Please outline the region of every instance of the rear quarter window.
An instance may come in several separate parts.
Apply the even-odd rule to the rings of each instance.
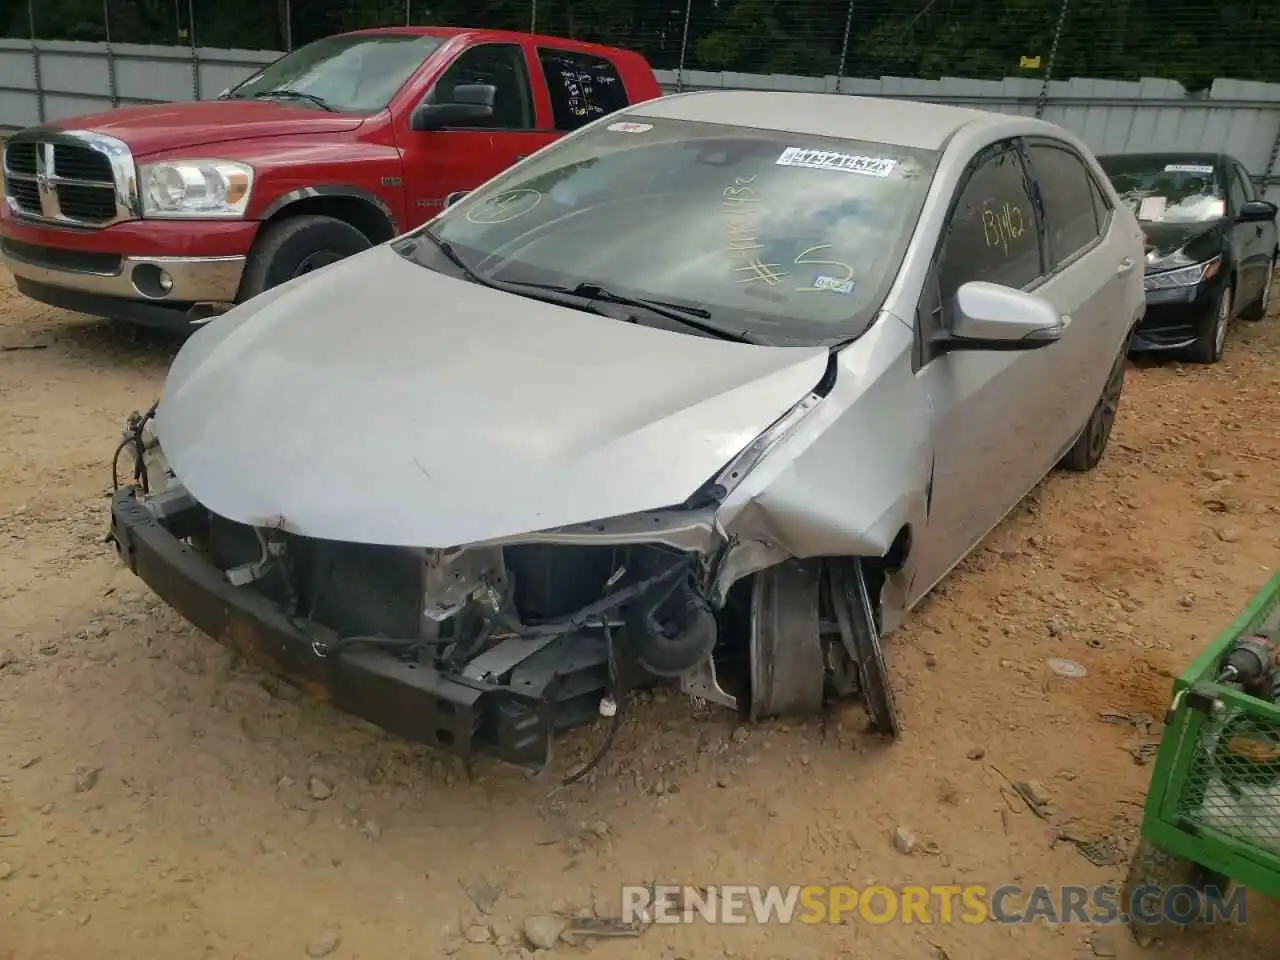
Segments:
[[[540,48],[537,53],[551,101],[556,130],[571,131],[629,105],[626,89],[614,64],[607,59],[579,52]]]
[[[1066,146],[1044,143],[1031,143],[1028,148],[1031,165],[1042,198],[1052,264],[1055,269],[1095,241],[1100,234],[1101,226],[1097,212],[1096,191],[1085,163]]]

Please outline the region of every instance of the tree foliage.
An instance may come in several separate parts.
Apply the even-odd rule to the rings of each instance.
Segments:
[[[811,75],[1003,78],[1007,76],[1042,76],[1048,67],[1064,0],[791,0],[566,0],[270,0],[258,4],[209,0],[0,0],[0,23],[10,37],[35,36],[46,39],[106,40],[117,41],[278,50],[347,29],[404,23],[484,26],[536,31],[630,47],[644,53],[656,67]],[[1052,70],[1055,78],[1078,76],[1130,80],[1153,76],[1174,79],[1193,89],[1206,87],[1216,77],[1280,82],[1280,32],[1275,23],[1275,0],[1069,0]]]

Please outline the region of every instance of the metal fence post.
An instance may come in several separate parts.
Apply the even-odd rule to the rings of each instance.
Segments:
[[[31,42],[31,51],[33,71],[33,77],[37,102],[37,111],[39,123],[44,124],[46,117],[46,108],[44,92],[42,81],[40,53],[36,38],[34,7],[35,0],[28,0],[28,17]]]
[[[194,0],[188,0],[188,32],[190,43],[191,64],[192,72],[192,84],[193,100],[201,100],[201,85],[200,64],[197,43]]]
[[[284,22],[283,24],[285,52],[292,52],[292,11],[291,0],[284,0]]]
[[[1058,18],[1047,59],[1045,71],[1035,113],[1037,119],[1042,118],[1046,105],[1055,61],[1068,10],[1070,0],[1062,0]]]
[[[530,33],[536,33],[537,13],[537,0],[531,0],[530,29]]]
[[[836,92],[842,93],[842,84],[845,74],[848,50],[851,33],[851,28],[855,4],[855,0],[850,0],[847,11],[839,59]]]
[[[686,0],[686,7],[682,33],[679,59],[677,73],[677,83],[676,88],[677,92],[683,92],[685,67],[691,15],[693,0]]]
[[[412,0],[405,0],[405,26],[412,26]]]
[[[1280,183],[1280,169],[1277,169],[1277,162],[1280,158],[1280,110],[1275,110],[1274,115],[1277,122],[1277,128],[1261,183],[1263,198],[1267,198],[1273,184]]]
[[[110,0],[103,0],[105,49],[107,62],[108,76],[108,91],[112,107],[118,107],[119,103],[116,66],[112,43],[110,8]]]

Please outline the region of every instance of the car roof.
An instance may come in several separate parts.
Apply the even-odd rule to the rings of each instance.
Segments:
[[[679,94],[640,103],[628,110],[628,115],[725,124],[806,135],[845,138],[927,150],[940,150],[959,128],[971,125],[998,127],[1009,121],[1009,116],[969,108],[902,99],[830,94],[777,91],[725,90]]]

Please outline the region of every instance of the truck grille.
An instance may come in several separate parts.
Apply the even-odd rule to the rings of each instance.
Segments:
[[[5,145],[4,154],[4,186],[11,205],[21,215],[35,219],[78,226],[99,227],[131,217],[129,209],[117,200],[121,185],[131,189],[133,183],[118,184],[112,158],[106,151],[90,143],[75,142],[73,135],[61,134],[48,140],[22,137]],[[121,143],[121,152],[128,156]]]

